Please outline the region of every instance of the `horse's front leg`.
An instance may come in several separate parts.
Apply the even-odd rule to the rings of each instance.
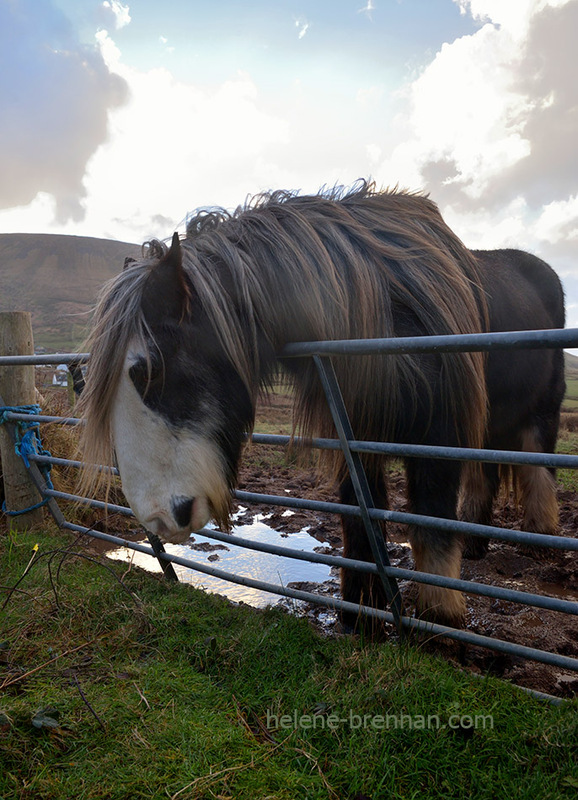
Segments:
[[[500,485],[500,476],[498,464],[477,464],[469,461],[464,467],[460,494],[459,513],[459,518],[467,522],[476,523],[483,525],[492,525],[493,504]],[[486,555],[489,545],[489,539],[470,535],[465,535],[464,540],[463,557],[469,559],[481,559]]]
[[[384,609],[388,606],[382,582],[379,576],[346,569],[341,569],[341,592],[343,600],[376,608]],[[343,557],[368,562],[374,562],[375,560],[363,521],[358,517],[343,515],[342,519],[343,541]],[[368,475],[370,490],[375,507],[387,509],[387,488],[381,472],[376,476]],[[348,505],[359,505],[350,477],[345,477],[340,484],[340,502]],[[341,612],[341,620],[344,626],[353,630],[361,628],[359,615],[352,612]],[[386,535],[385,524],[381,523],[383,534]],[[381,626],[369,625],[371,629]]]
[[[407,468],[409,511],[413,513],[456,520],[457,501],[460,482],[461,464],[457,462],[423,459],[408,459]],[[419,526],[411,526],[410,537],[416,570],[454,578],[460,578],[462,547],[462,535]],[[417,615],[430,621],[462,628],[465,621],[465,601],[460,591],[424,584],[419,584],[417,607]]]

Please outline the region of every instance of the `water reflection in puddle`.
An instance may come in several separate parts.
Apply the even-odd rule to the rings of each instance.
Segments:
[[[179,545],[165,544],[166,552],[203,564],[211,564],[220,569],[247,577],[284,586],[296,581],[301,582],[323,583],[331,578],[331,568],[323,564],[311,563],[251,550],[237,546],[221,543],[195,533],[187,542]],[[223,595],[235,602],[243,602],[258,607],[276,603],[280,599],[277,595],[226,581],[179,565],[173,564],[180,580],[207,591]],[[283,535],[266,524],[264,515],[255,515],[251,524],[236,524],[232,533],[246,539],[311,552],[324,545],[308,533],[309,527],[298,532]],[[126,548],[119,548],[109,553],[109,557],[130,562],[149,571],[161,572],[160,566],[155,558]],[[247,509],[241,509],[235,517],[239,518]]]

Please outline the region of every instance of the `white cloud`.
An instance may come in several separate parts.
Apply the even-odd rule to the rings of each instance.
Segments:
[[[365,6],[359,9],[358,8],[358,13],[364,13],[369,17],[367,18],[371,19],[371,12],[376,9],[372,1],[373,0],[367,0],[367,2]]]
[[[528,208],[524,198],[518,196],[498,211],[479,208],[470,211],[458,210],[448,205],[443,208],[444,217],[449,226],[457,232],[467,246],[473,249],[494,249],[504,247],[519,247],[523,241],[525,248],[534,252],[539,238],[532,234],[529,238],[527,220]]]
[[[473,18],[482,22],[490,22],[508,31],[510,35],[522,36],[526,30],[530,16],[543,4],[542,0],[509,0],[505,2],[501,0],[454,0],[460,8],[461,14],[470,13]]]
[[[61,222],[83,219],[85,191],[83,179],[87,161],[107,136],[108,112],[126,101],[127,88],[123,79],[109,70],[98,48],[83,44],[60,11],[52,4],[23,0],[19,3],[0,4],[0,92],[2,99],[0,110],[0,208],[23,206],[33,201],[38,193],[49,193],[54,197],[56,219]]]
[[[171,53],[175,52],[175,47],[173,46],[168,45],[168,38],[164,36],[160,35],[162,36],[159,36],[159,41],[164,47],[166,52]]]
[[[306,35],[310,27],[310,23],[306,20],[302,18],[295,19],[295,26],[298,30],[298,38],[301,39]]]
[[[561,241],[571,240],[576,243],[578,242],[578,194],[565,201],[559,201],[550,203],[544,206],[541,214],[535,224],[534,233],[540,239],[555,244]]]
[[[402,110],[396,119],[388,155],[374,174],[387,185],[395,183],[427,190],[441,208],[447,221],[469,246],[482,248],[517,246],[540,254],[564,273],[578,273],[578,161],[575,154],[578,137],[578,86],[575,79],[575,32],[578,28],[578,0],[456,0],[464,13],[470,13],[483,24],[477,32],[444,45],[419,77],[404,90]]]
[[[114,18],[115,28],[120,30],[131,22],[130,10],[128,5],[124,5],[118,0],[104,0],[102,5],[104,9],[109,10],[112,14]]]
[[[408,170],[414,180],[451,187],[456,185],[469,197],[478,197],[496,174],[528,153],[528,145],[521,132],[521,120],[527,101],[510,88],[511,71],[507,63],[514,45],[512,36],[488,23],[474,35],[464,37],[444,46],[418,79],[408,88],[409,113],[404,123],[409,133],[394,150],[383,171],[400,181]],[[435,173],[432,180],[429,176],[430,171]]]
[[[378,145],[374,143],[370,143],[366,145],[366,152],[370,163],[375,166],[382,160],[383,156],[382,148]]]
[[[246,74],[240,74],[215,88],[209,89],[176,80],[167,69],[159,68],[144,72],[128,67],[110,35],[102,31],[98,35],[101,51],[109,68],[123,77],[130,89],[130,102],[110,116],[111,137],[90,160],[85,183],[91,197],[92,220],[113,237],[127,237],[127,231],[132,231],[131,240],[141,241],[152,236],[165,237],[195,206],[210,204],[234,205],[243,199],[248,190],[257,190],[268,179],[273,168],[268,161],[268,148],[285,144],[289,135],[286,122],[264,110],[256,86]]]

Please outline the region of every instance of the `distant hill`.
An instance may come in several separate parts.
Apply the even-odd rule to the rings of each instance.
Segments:
[[[565,371],[567,379],[578,379],[578,357],[568,353],[564,353],[565,361]]]
[[[140,245],[87,237],[40,234],[0,234],[0,311],[22,310],[31,311],[35,344],[56,350],[66,351],[79,346],[85,335],[89,311],[94,304],[100,286],[122,269],[125,255],[136,257],[140,252]]]

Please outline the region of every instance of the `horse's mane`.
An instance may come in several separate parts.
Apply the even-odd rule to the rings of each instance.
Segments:
[[[259,336],[266,336],[276,351],[289,341],[402,336],[409,319],[420,334],[465,333],[485,330],[488,318],[474,258],[444,222],[435,204],[423,195],[400,191],[376,191],[375,186],[362,181],[348,192],[340,187],[309,196],[279,191],[259,195],[231,213],[221,209],[200,210],[187,223],[186,238],[181,241],[183,264],[192,286],[234,366],[255,396],[259,382],[260,368],[257,343]],[[140,305],[148,274],[168,250],[165,244],[155,241],[143,245],[143,257],[103,287],[87,346],[92,355],[82,408],[87,420],[83,438],[87,459],[105,464],[111,457],[110,414],[129,341],[150,338]],[[338,375],[359,438],[392,435],[388,425],[401,401],[401,385],[415,394],[421,379],[416,358],[387,356],[337,359]],[[468,353],[441,356],[443,379],[450,388],[446,396],[447,413],[468,420],[466,445],[481,446],[484,431],[486,402],[482,354]],[[296,412],[305,432],[331,436],[331,424],[310,366],[305,367],[308,379],[298,384]],[[368,422],[378,402],[383,425],[379,432]],[[370,386],[379,387],[379,397],[367,398]]]

